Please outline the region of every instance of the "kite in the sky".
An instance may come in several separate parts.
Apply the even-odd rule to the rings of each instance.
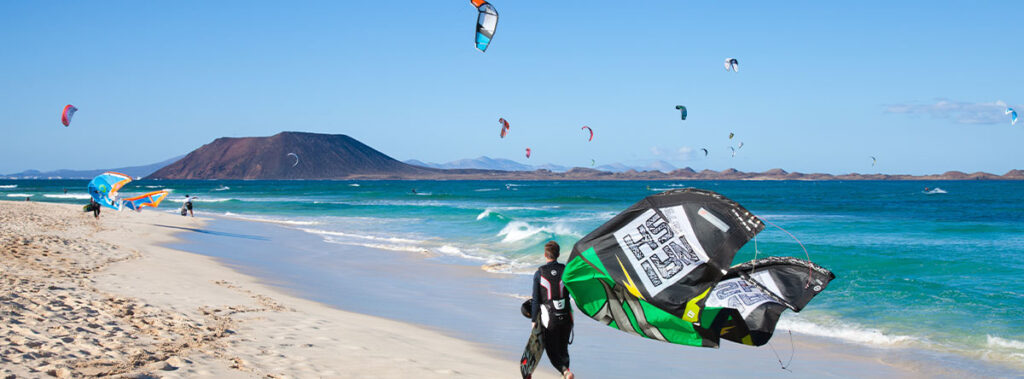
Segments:
[[[740,142],[737,147],[737,149],[741,149],[744,145],[744,143],[742,142]]]
[[[299,162],[299,158],[297,154],[293,153],[289,153],[285,155],[287,156],[291,156],[295,158],[295,161],[292,166],[293,167],[297,166]]]
[[[730,71],[738,72],[738,60],[734,58],[726,58],[724,63],[725,69],[728,71],[732,70]]]
[[[732,153],[731,154],[732,157],[735,157],[736,153],[736,149],[730,146],[729,149],[730,149]]]
[[[701,148],[701,149],[704,153],[705,157],[707,157],[709,152],[706,148]]]
[[[874,167],[876,165],[877,161],[876,157],[872,156],[869,157],[872,159],[872,167]]]
[[[1010,115],[1011,117],[1011,125],[1015,125],[1017,121],[1018,117],[1017,112],[1012,108],[1007,108],[1005,112],[1005,114]]]
[[[510,129],[510,125],[508,121],[503,118],[499,118],[499,124],[501,128],[500,133],[500,137],[503,138],[507,135]]]
[[[734,133],[730,132],[729,135],[729,139],[733,139],[734,135]]]
[[[66,127],[70,124],[73,116],[78,109],[72,105],[68,104],[63,109],[61,113],[61,120],[62,124]]]
[[[732,261],[738,250],[763,229],[766,224],[739,204],[715,192],[689,188],[669,191],[647,197],[623,211],[576,243],[566,264],[562,279],[578,307],[585,315],[611,327],[646,338],[692,346],[717,347],[721,338],[749,345],[764,345],[771,336],[780,315],[786,308],[799,311],[835,277],[831,272],[809,262],[793,258],[775,257],[732,266]]]
[[[532,151],[530,148],[526,148],[525,150],[526,154],[526,158],[530,158]]]
[[[686,120],[687,114],[687,110],[685,106],[681,105],[678,105],[674,108],[681,111],[681,118],[682,120]]]
[[[496,27],[498,22],[498,14],[495,8],[489,2],[482,0],[471,0],[472,5],[476,7],[478,11],[478,19],[476,27],[476,33],[475,40],[476,48],[482,52],[486,51],[496,31]]]
[[[113,172],[105,172],[92,179],[88,185],[88,191],[93,200],[102,205],[117,210],[121,210],[122,204],[117,198],[117,192],[126,184],[132,181],[131,177],[124,174]]]
[[[594,134],[592,129],[588,126],[584,126],[580,129],[590,132],[589,133],[588,141],[592,141],[593,137]]]
[[[156,208],[164,200],[169,193],[165,190],[159,190],[161,191],[156,191],[123,200],[123,206],[132,210],[141,211],[141,207],[147,206]]]

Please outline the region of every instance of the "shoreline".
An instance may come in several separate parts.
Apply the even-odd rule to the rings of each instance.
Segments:
[[[121,307],[118,321],[132,325],[149,320],[154,324],[133,332],[155,340],[153,345],[138,346],[135,357],[141,364],[122,373],[151,373],[162,377],[193,376],[254,377],[328,376],[421,377],[517,377],[516,363],[525,339],[525,320],[517,313],[520,300],[508,295],[526,291],[529,278],[484,272],[479,266],[449,264],[418,254],[328,244],[319,237],[277,224],[241,220],[184,218],[160,211],[104,213],[97,225],[75,206],[7,201],[5,211],[23,208],[46,217],[66,216],[65,224],[78,228],[82,238],[122,246],[116,260],[86,275],[93,290],[132,307]],[[907,357],[906,351],[854,345],[806,335],[794,335],[796,350],[791,372],[780,369],[772,350],[728,344],[719,349],[700,349],[653,342],[627,335],[587,319],[578,320],[576,344],[570,347],[574,372],[585,377],[617,377],[630,374],[653,374],[676,371],[731,377],[755,375],[766,377],[850,376],[896,377],[977,376],[968,369],[952,370]],[[289,277],[276,270],[293,263],[297,267],[309,265],[311,259],[330,272],[331,279],[296,271]],[[359,288],[380,274],[403,273],[414,266],[417,275],[398,275],[393,283],[373,285],[379,289]],[[781,328],[773,341],[779,357],[787,361],[789,342]],[[11,344],[9,329],[0,329],[0,351],[27,346]],[[535,377],[557,377],[545,358]],[[57,362],[46,366],[57,376],[71,366]],[[478,290],[445,291],[455,282]],[[61,337],[38,346],[53,351]],[[147,311],[140,317],[128,314],[123,309]],[[300,260],[290,263],[269,258]],[[306,250],[321,256],[303,256]]]
[[[5,202],[2,208],[4,245],[15,248],[18,259],[4,256],[4,308],[9,321],[0,325],[0,372],[6,376],[149,375],[163,377],[411,377],[499,377],[516,372],[515,361],[498,360],[482,346],[461,341],[432,330],[382,318],[344,311],[311,301],[292,297],[239,273],[209,257],[159,246],[176,241],[175,231],[202,230],[203,221],[157,212],[102,214],[98,222],[71,205]],[[58,272],[55,265],[32,264],[51,258],[70,267]],[[63,276],[73,277],[75,283],[63,284]]]

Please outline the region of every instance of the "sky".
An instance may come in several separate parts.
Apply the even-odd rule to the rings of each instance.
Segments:
[[[285,130],[346,134],[397,159],[441,162],[486,156],[537,165],[641,164],[657,160],[695,169],[761,171],[777,168],[800,172],[922,174],[952,171],[1003,173],[1024,167],[1024,121],[1012,127],[1003,110],[1009,106],[1024,110],[1023,2],[865,1],[750,2],[492,1],[500,15],[496,36],[485,54],[473,48],[476,11],[467,0],[372,2],[308,1],[8,1],[0,2],[0,122],[5,142],[0,150],[0,174],[31,169],[94,169],[149,164],[187,153],[219,137],[269,136]],[[59,113],[66,103],[80,108],[69,128],[60,124]],[[739,73],[727,72],[722,64],[727,57],[739,59]],[[508,137],[500,139],[499,116],[512,123]],[[681,121],[675,105],[688,107],[688,120]],[[594,141],[587,142],[583,125],[594,129]],[[728,148],[745,143],[733,158]]]

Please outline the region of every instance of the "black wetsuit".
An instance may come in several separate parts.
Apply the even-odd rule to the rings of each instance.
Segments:
[[[570,360],[568,352],[568,346],[573,326],[569,295],[561,279],[565,266],[557,262],[550,262],[538,268],[534,276],[533,287],[532,320],[542,325],[542,338],[545,350],[551,363],[560,373],[564,373],[569,367]]]

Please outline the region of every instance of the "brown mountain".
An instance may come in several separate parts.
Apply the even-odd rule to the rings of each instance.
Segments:
[[[409,165],[396,160],[348,136],[297,132],[284,132],[269,137],[219,138],[195,150],[176,162],[157,171],[146,178],[159,179],[302,179],[393,178],[416,176],[427,176],[440,170]],[[293,157],[289,153],[298,155],[298,165]]]

